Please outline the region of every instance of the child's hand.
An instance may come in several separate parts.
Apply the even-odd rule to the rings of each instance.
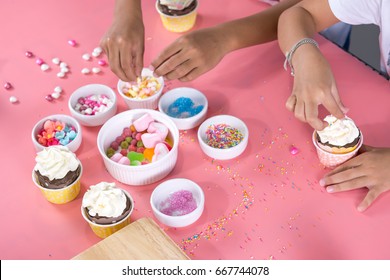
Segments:
[[[330,193],[351,190],[365,187],[368,188],[368,192],[363,201],[357,206],[358,211],[364,211],[369,207],[380,194],[390,190],[390,173],[388,169],[390,165],[390,148],[376,148],[363,145],[362,149],[362,153],[341,165],[328,174],[319,182],[321,186],[327,186],[326,190]]]
[[[193,80],[216,66],[226,53],[224,49],[223,36],[216,28],[208,28],[200,30],[194,31],[180,37],[162,51],[155,60],[151,63],[155,70],[153,71],[159,76],[164,76],[165,78],[170,80],[177,79],[184,82]]]
[[[286,103],[286,108],[294,113],[295,117],[302,121],[310,124],[315,130],[321,130],[326,127],[327,123],[318,118],[318,106],[322,104],[331,114],[338,118],[343,118],[347,110],[341,102],[332,72],[328,63],[317,48],[312,45],[307,44],[302,46],[294,53],[293,60],[293,64],[295,72],[293,91]]]
[[[135,17],[129,17],[126,20],[114,22],[113,24],[101,40],[100,45],[107,55],[111,70],[123,81],[135,81],[141,74],[143,66],[144,44],[144,26],[142,20]]]

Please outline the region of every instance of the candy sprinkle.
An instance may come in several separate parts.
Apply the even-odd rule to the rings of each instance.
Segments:
[[[208,145],[214,148],[223,149],[227,149],[235,146],[239,144],[243,139],[243,134],[237,129],[226,124],[222,123],[223,124],[214,124],[209,126],[206,131],[207,145]]]

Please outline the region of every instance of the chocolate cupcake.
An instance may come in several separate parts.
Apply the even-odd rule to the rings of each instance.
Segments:
[[[119,222],[128,216],[133,207],[132,199],[121,189],[116,187],[115,183],[102,182],[92,186],[84,195],[82,205],[85,215],[90,222],[100,225],[110,225]]]
[[[41,187],[49,189],[61,189],[69,186],[79,178],[81,171],[81,165],[75,154],[69,150],[66,146],[50,146],[37,153],[37,155],[35,159],[36,163],[34,170],[37,182]]]
[[[346,117],[342,119],[337,119],[336,117],[329,115],[324,120],[329,123],[326,128],[321,131],[316,131],[315,136],[318,146],[325,151],[335,154],[343,154],[351,152],[355,150],[358,146],[361,140],[361,132],[352,119]]]
[[[158,3],[158,9],[163,13],[170,16],[180,16],[188,14],[195,10],[197,6],[197,0],[186,0],[182,1],[168,0],[159,0]]]

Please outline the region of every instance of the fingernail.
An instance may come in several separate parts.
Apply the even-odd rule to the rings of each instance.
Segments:
[[[362,212],[365,210],[363,206],[358,206],[357,209],[357,211]]]
[[[155,69],[153,65],[149,65],[148,68],[152,71],[156,70]]]
[[[327,187],[326,190],[328,193],[332,193],[334,191],[333,187]]]
[[[325,186],[325,182],[324,179],[321,179],[319,182],[320,186],[323,187]]]

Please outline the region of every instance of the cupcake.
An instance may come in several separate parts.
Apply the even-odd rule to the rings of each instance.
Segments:
[[[320,162],[326,167],[333,168],[343,163],[354,156],[357,153],[363,142],[363,135],[352,119],[346,117],[342,119],[338,119],[330,115],[323,119],[329,124],[326,128],[320,131],[314,131],[313,136],[313,144],[315,145]]]
[[[125,191],[116,187],[115,183],[102,182],[92,186],[83,196],[81,211],[84,218],[89,224],[96,235],[102,238],[105,238],[129,224],[129,218],[134,206],[131,196]]]
[[[164,27],[168,30],[174,32],[184,32],[190,30],[194,25],[196,20],[197,12],[198,0],[156,0],[156,8],[159,13],[163,23]]]
[[[348,153],[354,151],[357,147],[360,141],[361,136],[361,132],[352,119],[346,117],[342,119],[338,119],[332,115],[328,115],[324,120],[329,124],[326,128],[320,131],[316,131],[316,138],[317,142],[321,149],[328,152],[336,154],[343,154]]]
[[[56,145],[48,147],[37,153],[35,160],[36,164],[33,171],[33,182],[39,187],[46,198],[50,201],[54,203],[60,204],[68,202],[74,199],[78,194],[80,190],[80,179],[82,172],[82,166],[76,155],[65,146]]]

